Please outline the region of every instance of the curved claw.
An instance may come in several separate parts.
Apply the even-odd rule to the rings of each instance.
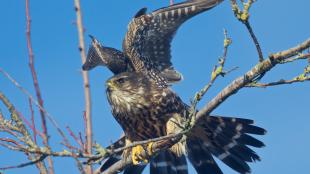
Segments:
[[[142,154],[146,151],[142,145],[138,145],[132,148],[132,153],[131,155],[133,164],[136,165],[137,165],[141,162],[148,163],[148,159],[144,158]],[[152,155],[153,151],[152,153],[152,148],[153,142],[152,142],[147,145],[147,149],[146,150],[147,156],[148,156]]]

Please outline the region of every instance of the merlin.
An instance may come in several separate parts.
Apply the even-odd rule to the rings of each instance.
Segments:
[[[146,8],[139,10],[129,24],[123,43],[123,51],[101,45],[98,40],[92,37],[92,44],[88,51],[87,60],[83,66],[83,70],[89,70],[99,65],[107,66],[115,75],[106,82],[107,94],[113,115],[124,131],[125,136],[115,143],[115,147],[122,146],[126,143],[154,138],[179,132],[189,116],[189,107],[170,89],[170,84],[182,80],[182,75],[172,66],[170,50],[171,43],[178,28],[186,21],[192,17],[214,7],[224,0],[189,0],[184,2],[176,4],[156,10],[151,13],[146,13]],[[253,120],[205,115],[192,130],[185,140],[174,145],[170,148],[150,158],[150,174],[188,174],[187,157],[199,174],[208,173],[223,174],[213,158],[215,156],[237,172],[242,173],[250,173],[250,168],[247,163],[260,160],[259,156],[247,146],[264,147],[263,143],[248,134],[264,135],[266,130],[253,125]],[[142,149],[138,146],[133,148],[131,152],[122,152],[125,156],[130,154],[135,165],[127,167],[123,173],[128,174],[136,174],[141,173],[146,165],[137,157]],[[102,171],[119,159],[115,156],[107,160],[102,167]]]
[[[184,174],[188,172],[185,158],[186,154],[198,174],[209,172],[217,174],[221,174],[222,172],[214,160],[212,156],[216,157],[230,167],[241,174],[250,173],[250,168],[247,163],[261,159],[252,149],[247,146],[260,147],[264,147],[263,143],[248,134],[264,135],[266,131],[259,127],[253,125],[253,121],[247,119],[216,116],[210,116],[206,115],[203,119],[197,121],[197,125],[192,130],[183,143],[177,143],[157,157],[156,155],[151,162],[151,173],[169,173]],[[189,115],[189,106],[185,104],[177,94],[169,87],[162,87],[150,77],[141,72],[124,72],[110,78],[106,83],[106,90],[109,102],[112,108],[112,114],[124,130],[126,139],[130,142],[145,140],[180,132]],[[135,154],[131,154],[135,165]],[[133,149],[131,153],[136,153],[137,149]],[[164,156],[165,161],[159,161]]]

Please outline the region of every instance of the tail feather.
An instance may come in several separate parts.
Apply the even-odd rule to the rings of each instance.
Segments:
[[[198,147],[192,145],[188,146],[188,155],[198,173],[201,171],[197,165],[195,166],[195,161],[200,160],[199,156],[192,154],[198,150],[194,148],[199,149],[205,154],[211,154],[215,156],[222,161],[227,165],[236,171],[242,174],[245,173],[250,173],[250,168],[247,162],[259,161],[260,157],[251,149],[247,145],[255,147],[263,147],[264,145],[262,142],[247,134],[251,134],[262,135],[267,132],[263,129],[253,125],[254,121],[253,120],[238,118],[234,118],[215,116],[208,116],[203,120],[201,120],[196,128],[195,134],[191,137],[200,141],[200,147],[196,148]],[[208,155],[200,161],[206,160],[210,160],[210,155]],[[212,165],[213,168],[215,165]]]
[[[141,174],[145,168],[146,166],[146,164],[141,164],[137,165],[131,165],[125,168],[124,172],[122,173],[125,174]]]
[[[230,139],[223,134],[219,134],[217,137],[216,145],[219,147],[223,148],[224,150],[247,162],[252,162],[257,160],[259,161],[260,159],[258,155],[252,150],[246,146],[242,144],[240,144],[236,141],[234,139]]]
[[[223,118],[225,117],[220,117],[208,116],[210,117],[206,119],[208,120],[202,124],[202,127],[210,134],[212,134],[212,138],[215,139],[219,134],[223,134],[226,138],[227,139],[231,139],[232,141],[236,141],[240,144],[246,145],[250,145],[254,147],[265,147],[264,143],[256,139],[249,135],[247,134],[251,134],[262,135],[266,134],[266,130],[262,128],[252,125],[250,125],[254,122],[247,119],[242,120],[241,118],[232,118],[228,119],[228,117],[227,116],[224,120]],[[234,122],[229,120],[239,120]]]
[[[175,155],[174,153],[168,150],[167,150],[160,153],[151,160],[150,167],[150,174],[188,174],[187,163],[186,158],[184,155],[180,156]]]
[[[262,135],[267,132],[263,129],[254,125],[253,120],[238,118],[234,118],[214,116],[208,116],[199,121],[198,125],[193,128],[192,134],[188,135],[186,142],[187,156],[198,174],[204,174],[209,172],[213,174],[223,174],[223,173],[213,158],[213,155],[231,168],[241,174],[245,174],[251,172],[248,162],[260,161],[260,157],[250,148],[247,146],[259,147],[263,147],[264,143],[251,136],[250,134]],[[172,149],[168,149],[155,156],[150,160],[150,174],[188,174],[186,157],[183,155],[177,155],[170,150]],[[126,168],[123,174],[141,174],[146,165],[133,165]],[[105,162],[101,169],[106,169],[121,158],[121,154],[117,154]],[[123,138],[114,144],[114,148],[124,145],[125,138]]]
[[[215,132],[214,136],[217,136],[219,131],[227,137],[227,139],[231,139],[236,141],[240,144],[247,145],[260,148],[265,146],[264,143],[256,139],[249,135],[248,134],[264,135],[267,131],[259,127],[252,125],[243,124],[239,123],[235,124],[222,124],[215,122],[211,122],[209,123],[208,124],[208,128]]]
[[[250,168],[246,162],[235,155],[230,153],[229,151],[225,150],[222,146],[218,145],[210,144],[212,143],[205,143],[207,142],[203,143],[203,148],[205,148],[209,150],[210,152],[227,165],[234,170],[242,174],[249,173],[250,173]]]
[[[258,140],[247,134],[245,134],[241,135],[238,139],[236,139],[237,142],[241,144],[248,145],[259,148],[264,147],[265,145],[264,143]]]
[[[188,157],[193,166],[197,172],[199,174],[204,174],[209,171],[211,173],[212,171],[212,174],[223,174],[223,173],[213,158],[211,154],[208,149],[203,149],[200,142],[198,140],[188,139],[187,144],[188,148]]]

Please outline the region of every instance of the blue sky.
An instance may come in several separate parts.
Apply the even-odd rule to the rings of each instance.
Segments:
[[[283,174],[300,173],[306,173],[309,169],[310,141],[308,137],[310,132],[309,101],[309,83],[304,83],[261,89],[243,89],[235,95],[231,97],[215,110],[214,114],[243,117],[254,119],[258,125],[268,130],[268,134],[258,138],[264,141],[267,146],[262,149],[256,149],[263,161],[251,164],[253,173],[279,173]],[[36,67],[46,110],[51,113],[63,128],[68,125],[76,132],[82,131],[83,125],[82,115],[84,103],[81,73],[81,62],[78,50],[77,28],[73,24],[76,18],[72,1],[55,0],[51,1],[38,1],[30,0],[32,23],[32,41],[34,50]],[[234,18],[227,0],[222,5],[208,12],[195,17],[180,28],[172,44],[172,60],[176,69],[183,73],[185,80],[173,87],[186,103],[209,80],[211,71],[218,58],[222,53],[223,29],[226,28],[233,40],[233,44],[230,48],[226,68],[231,68],[237,66],[241,68],[227,76],[218,80],[202,102],[200,107],[214,96],[225,86],[234,79],[244,73],[257,63],[257,53],[244,26]],[[294,46],[309,37],[309,11],[310,1],[306,0],[285,1],[279,0],[271,1],[258,1],[251,10],[251,23],[260,42],[265,56],[271,53]],[[89,1],[83,0],[82,8],[86,33],[94,35],[105,45],[120,49],[122,40],[127,28],[128,23],[137,10],[143,7],[149,7],[150,11],[169,4],[168,0],[122,0],[101,1],[97,0]],[[0,19],[1,23],[0,32],[0,67],[7,71],[24,87],[34,94],[28,63],[28,57],[26,43],[25,1],[10,0],[0,2]],[[106,68],[98,68],[90,72],[93,112],[94,139],[102,145],[108,145],[112,140],[116,140],[122,132],[112,116],[105,96],[104,81],[112,75]],[[20,111],[29,119],[30,115],[28,100],[17,88],[1,75],[0,80],[0,90],[7,95],[16,107]],[[301,73],[306,64],[305,60],[277,67],[268,73],[263,81],[272,81],[284,78],[289,79]],[[23,155],[8,151],[0,146],[0,167],[9,165],[18,164],[27,160]],[[55,158],[56,173],[77,173],[73,159],[65,159]],[[49,124],[52,145],[58,150],[62,149],[61,140],[53,127]],[[9,174],[26,173],[37,173],[34,167],[21,168],[4,172]],[[230,168],[220,164],[225,173],[234,173]],[[5,108],[0,104],[1,110],[6,114]],[[90,44],[90,39],[86,37],[86,43]],[[39,116],[36,108],[36,115]]]

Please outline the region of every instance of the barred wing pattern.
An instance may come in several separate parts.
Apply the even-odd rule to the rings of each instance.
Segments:
[[[146,10],[145,8],[142,9],[136,14],[134,19],[130,23],[128,27],[128,31],[124,40],[123,45],[123,50],[128,56],[136,67],[137,69],[141,69],[143,65],[141,64],[151,64],[144,66],[151,67],[155,67],[160,71],[172,67],[170,50],[171,48],[171,42],[177,30],[185,21],[198,14],[205,11],[210,9],[223,1],[224,0],[190,0],[167,7],[159,9],[149,14],[145,14]],[[140,59],[142,60],[135,60]],[[143,63],[139,62],[142,61]]]

